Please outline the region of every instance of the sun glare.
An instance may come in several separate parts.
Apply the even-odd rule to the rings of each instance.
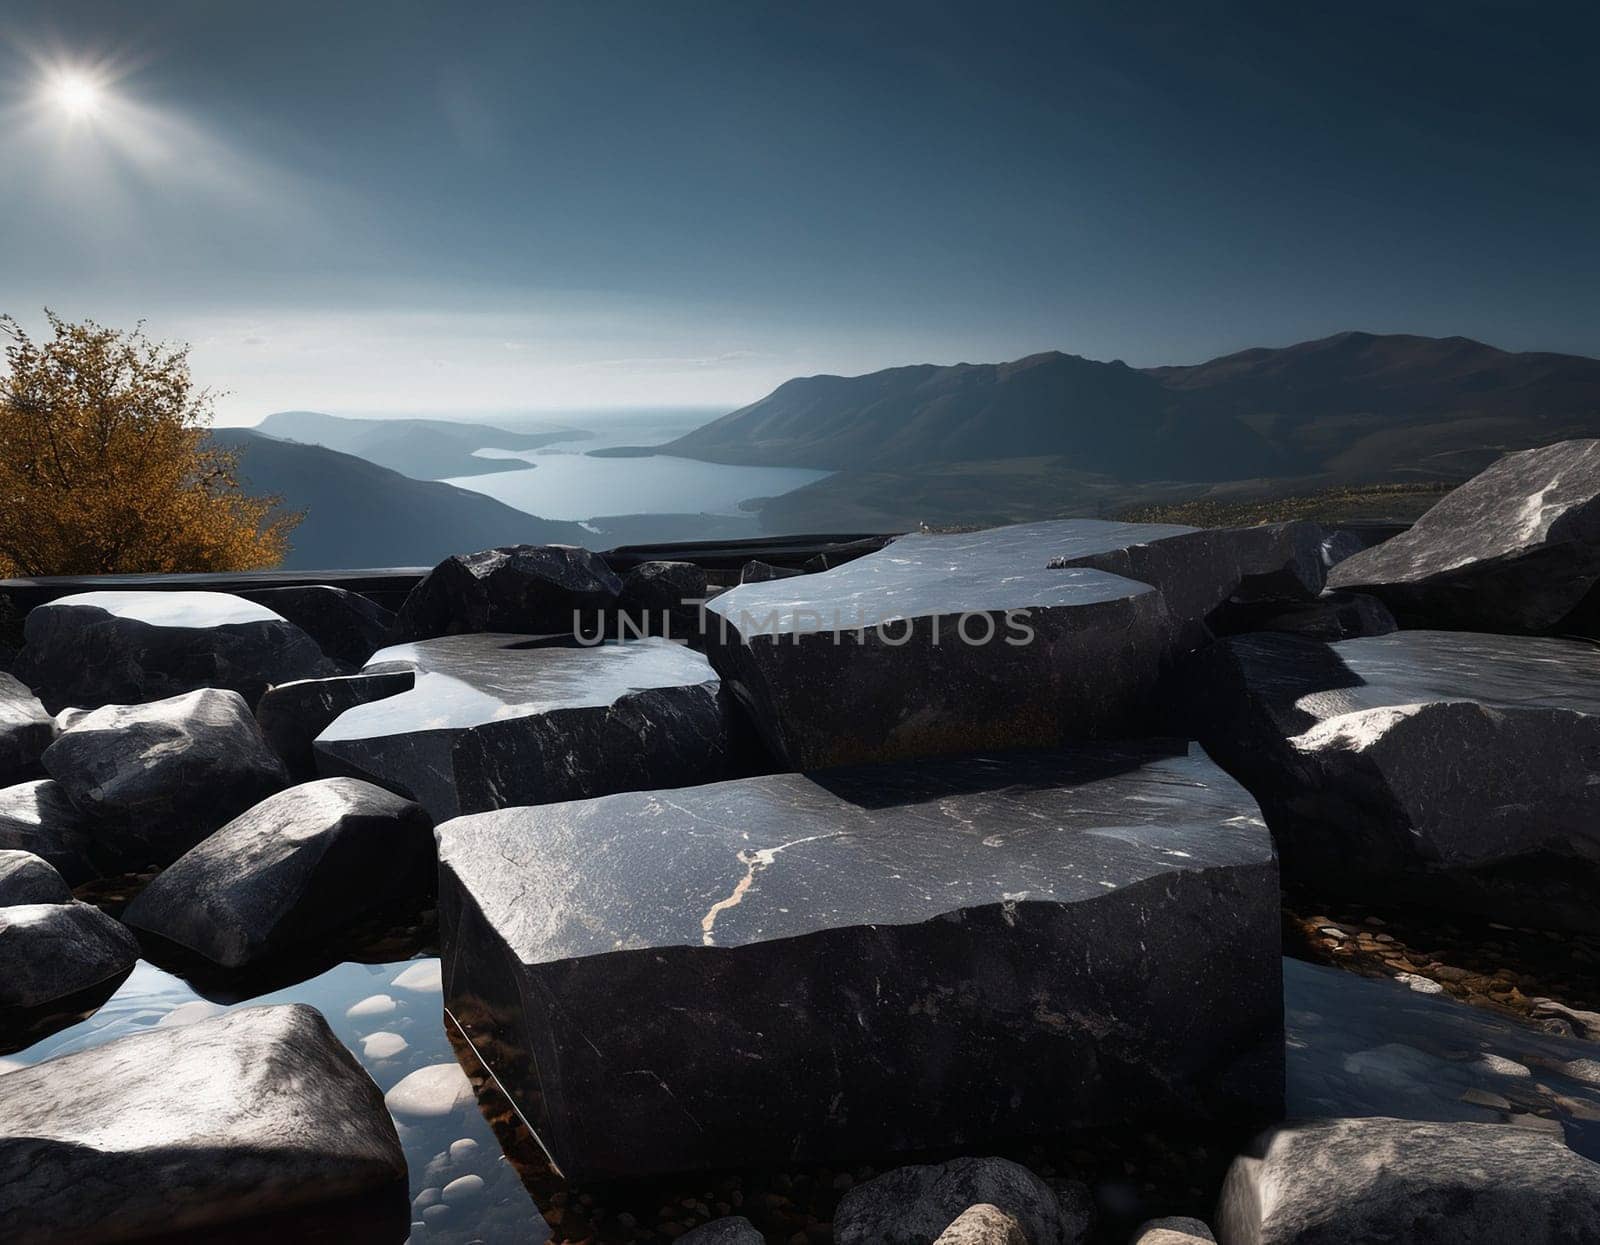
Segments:
[[[94,115],[99,109],[103,100],[103,92],[97,83],[81,73],[65,72],[58,75],[50,84],[48,93],[53,103],[63,112],[72,118],[85,118]]]

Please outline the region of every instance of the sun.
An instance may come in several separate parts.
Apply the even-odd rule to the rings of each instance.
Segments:
[[[104,94],[99,84],[84,74],[75,72],[62,72],[55,77],[49,85],[48,95],[55,106],[71,118],[88,118],[98,112],[103,102]]]

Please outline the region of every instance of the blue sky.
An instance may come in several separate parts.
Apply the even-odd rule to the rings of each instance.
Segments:
[[[792,375],[1013,357],[1051,347],[1140,365],[1192,361],[1251,345],[1283,344],[1348,328],[1469,335],[1511,348],[1600,354],[1600,176],[1591,71],[1597,20],[1578,4],[1125,5],[640,3],[102,3],[7,1],[0,40],[0,307],[36,324],[39,306],[191,341],[199,378],[224,391],[223,421],[249,423],[275,408],[474,414],[587,407],[743,404]],[[63,72],[87,75],[101,90],[92,115],[70,116],[49,89]]]

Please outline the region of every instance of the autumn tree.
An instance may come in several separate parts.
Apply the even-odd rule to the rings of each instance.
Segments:
[[[280,498],[247,495],[239,480],[236,454],[210,442],[212,395],[192,383],[186,349],[149,341],[140,330],[119,333],[90,322],[70,323],[47,311],[52,338],[36,344],[11,316],[0,317],[8,371],[0,377],[0,572],[11,575],[232,571],[275,567],[288,551],[288,534],[303,516],[282,511]]]

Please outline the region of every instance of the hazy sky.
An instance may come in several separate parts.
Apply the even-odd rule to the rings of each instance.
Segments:
[[[585,406],[744,404],[791,375],[1010,357],[1050,348],[1150,365],[1354,329],[1470,335],[1503,346],[1600,354],[1600,152],[1592,5],[1444,3],[1226,4],[771,3],[676,0],[489,4],[4,0],[0,26],[0,308],[36,324],[40,306],[192,342],[199,378],[228,391],[223,420],[250,423],[271,410],[482,413]],[[102,95],[79,116],[48,89],[62,71],[88,74]]]

